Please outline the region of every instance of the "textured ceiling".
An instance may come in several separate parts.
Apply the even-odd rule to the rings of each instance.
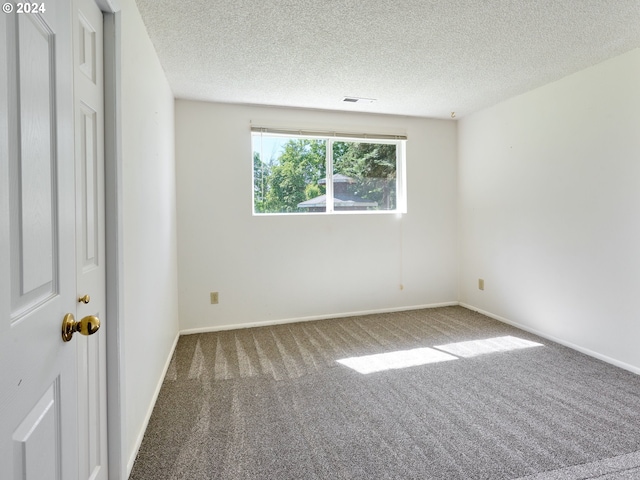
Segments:
[[[448,118],[453,110],[459,117],[550,82],[640,46],[640,0],[230,0],[136,0],[176,98],[210,101],[356,111]],[[342,102],[345,95],[377,99],[369,104]]]

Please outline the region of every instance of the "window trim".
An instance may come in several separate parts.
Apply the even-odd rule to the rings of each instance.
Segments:
[[[325,167],[326,173],[326,210],[322,212],[272,212],[260,213],[255,211],[255,191],[252,187],[252,216],[272,216],[309,215],[313,216],[332,215],[365,215],[394,214],[399,215],[407,213],[406,177],[406,135],[372,134],[324,131],[275,129],[275,128],[251,126],[252,145],[254,136],[263,135],[274,137],[317,139],[326,141]],[[336,211],[334,207],[333,184],[333,142],[371,143],[376,144],[391,144],[396,145],[396,208],[392,210],[356,210]],[[254,184],[253,169],[252,170],[252,185]],[[251,160],[253,164],[253,146]]]

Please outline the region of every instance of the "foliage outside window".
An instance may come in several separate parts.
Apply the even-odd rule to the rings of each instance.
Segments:
[[[253,202],[255,214],[370,212],[405,212],[402,170],[404,155],[404,141],[356,138],[328,138],[297,135],[284,135],[252,133],[253,157]]]

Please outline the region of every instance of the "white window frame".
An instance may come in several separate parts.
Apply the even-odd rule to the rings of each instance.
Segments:
[[[284,212],[260,213],[255,211],[255,192],[253,188],[254,180],[252,167],[252,212],[254,216],[293,215],[308,215],[312,216],[333,215],[354,215],[407,214],[406,177],[406,145],[407,137],[402,135],[360,134],[346,133],[274,129],[270,128],[251,126],[252,151],[251,160],[253,166],[253,136],[265,135],[276,137],[325,140],[326,144],[325,166],[326,174],[326,210],[322,212]],[[335,210],[334,206],[333,185],[333,142],[371,143],[376,144],[396,144],[396,208],[392,210]]]

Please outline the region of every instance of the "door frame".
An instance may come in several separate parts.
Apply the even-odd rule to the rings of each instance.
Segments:
[[[104,98],[105,108],[104,128],[105,150],[104,154],[105,176],[105,230],[106,262],[106,321],[107,403],[108,459],[109,480],[124,480],[128,477],[127,462],[125,418],[124,337],[122,325],[123,321],[124,294],[123,275],[123,195],[121,137],[121,9],[119,0],[94,0],[103,13],[104,37]]]

